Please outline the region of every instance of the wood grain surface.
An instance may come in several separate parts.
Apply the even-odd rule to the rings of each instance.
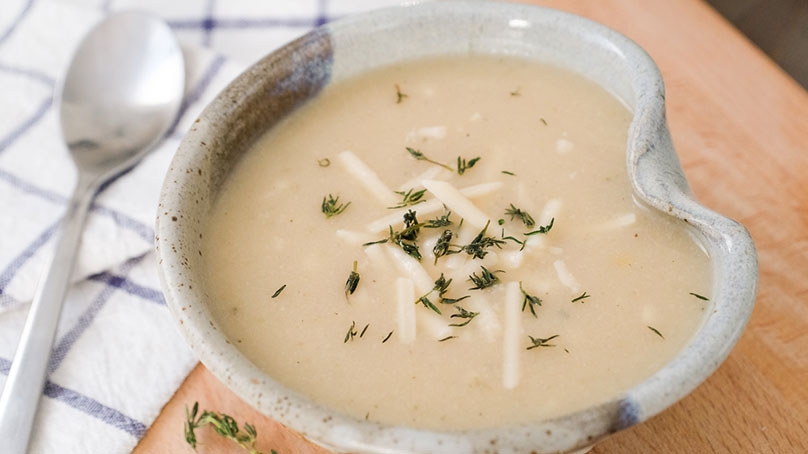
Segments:
[[[592,453],[808,453],[808,93],[701,0],[621,0],[606,2],[583,0],[540,0],[532,2],[580,14],[605,24],[627,35],[648,51],[660,67],[666,84],[670,129],[688,179],[701,203],[744,224],[750,231],[758,249],[760,268],[759,294],[750,323],[737,346],[717,372],[689,396],[653,419],[600,442]],[[192,453],[183,437],[184,406],[199,400],[201,407],[218,410],[255,425],[259,435],[258,449],[266,453],[324,453],[242,402],[200,365],[191,373],[137,447],[135,453]],[[223,441],[208,429],[200,431],[198,453],[245,452]]]

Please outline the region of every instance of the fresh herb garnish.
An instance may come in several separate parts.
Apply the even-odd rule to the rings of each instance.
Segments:
[[[405,192],[403,191],[395,191],[395,193],[401,195],[403,199],[398,205],[391,207],[387,208],[392,209],[402,208],[424,202],[423,197],[426,193],[426,189],[415,191],[412,188]]]
[[[534,348],[541,347],[554,347],[556,344],[549,344],[548,342],[560,336],[558,335],[554,335],[547,338],[535,338],[531,336],[528,336],[532,344],[525,349],[530,350]]]
[[[446,229],[448,230],[444,230],[438,239],[432,251],[435,257],[435,265],[437,262],[438,258],[443,256],[447,254],[449,250],[450,242],[453,237],[453,231]]]
[[[321,208],[323,212],[327,218],[337,215],[341,213],[349,206],[351,202],[344,204],[339,204],[339,195],[335,198],[330,193],[328,196],[323,198]]]
[[[421,303],[426,307],[440,315],[443,315],[436,305],[430,300],[429,296],[434,292],[438,292],[439,303],[444,304],[454,304],[471,296],[469,294],[459,298],[447,298],[445,296],[452,281],[452,279],[446,279],[442,272],[440,277],[436,280],[432,289],[427,293],[416,300],[415,304]]]
[[[472,159],[467,162],[465,158],[458,156],[457,161],[457,173],[462,176],[465,172],[465,171],[471,168],[482,158],[476,157]]]
[[[469,276],[469,280],[476,285],[468,290],[480,290],[494,285],[499,282],[499,278],[485,267],[481,265],[481,275],[479,276],[475,273]],[[495,271],[500,272],[501,270]]]
[[[355,330],[356,324],[353,320],[344,338],[344,343],[346,343],[354,338],[357,334],[356,328]]]
[[[387,335],[382,341],[382,343],[386,343],[390,338],[393,335],[394,331],[390,331]]]
[[[573,303],[584,300],[585,299],[590,297],[592,296],[586,293],[588,292],[583,292],[581,295],[571,300],[572,304]]]
[[[542,117],[541,116],[539,120],[546,126],[548,125],[547,121]]]
[[[512,176],[513,176],[517,175],[513,172],[505,170],[502,170],[501,173]]]
[[[510,92],[510,96],[515,97],[517,97],[521,95],[520,90],[520,88],[518,88]]]
[[[369,324],[366,324],[360,333],[359,336],[361,338],[363,337],[369,326]]]
[[[349,294],[353,294],[356,289],[358,284],[360,280],[360,276],[357,270],[357,261],[353,261],[353,268],[349,275],[345,285],[345,292],[346,298]]]
[[[396,94],[397,100],[396,98],[396,103],[399,104],[403,101],[403,99],[408,97],[408,95],[402,92],[398,84],[395,84]]]
[[[661,338],[664,339],[664,336],[662,335],[660,331],[659,331],[655,328],[651,326],[647,326],[647,328],[653,332]]]
[[[201,415],[197,418],[199,410],[199,403],[195,402],[191,410],[186,405],[186,419],[184,427],[185,437],[186,442],[194,449],[196,449],[197,441],[195,430],[207,425],[212,425],[216,433],[233,441],[243,448],[249,451],[250,454],[262,454],[255,447],[257,436],[257,432],[254,426],[248,423],[244,422],[244,433],[241,433],[237,423],[234,418],[226,414],[209,411],[203,411]]]
[[[480,314],[476,312],[469,311],[464,308],[460,306],[455,306],[455,308],[458,312],[458,313],[451,315],[450,318],[458,318],[465,319],[465,321],[460,323],[455,323],[448,325],[455,327],[463,327],[469,324],[473,318]]]
[[[522,241],[512,236],[505,236],[505,234],[504,227],[501,232],[501,236],[502,240],[511,240],[520,245],[521,246],[519,250],[521,251],[525,248],[527,241],[528,240]],[[502,220],[503,222],[504,224],[504,220]]]
[[[422,160],[431,163],[445,168],[450,171],[454,172],[455,169],[445,164],[432,160],[427,157],[420,151],[416,149],[410,147],[406,147],[406,149],[410,154],[413,157],[418,160]]]
[[[448,226],[454,223],[449,219],[451,212],[450,211],[446,211],[443,215],[434,219],[427,221],[424,226],[426,228],[438,228]]]
[[[415,211],[409,210],[403,215],[403,219],[405,227],[403,231],[397,232],[393,230],[392,226],[389,226],[389,232],[388,237],[380,240],[364,243],[363,246],[367,246],[375,244],[383,244],[389,241],[401,247],[403,251],[420,262],[422,256],[416,242],[415,241],[422,225],[417,220]]]
[[[549,232],[552,228],[554,224],[554,218],[552,218],[550,222],[545,226],[540,226],[539,229],[523,234],[526,236],[528,236],[536,234],[545,234]]]
[[[318,160],[318,165],[321,167],[328,167],[330,164],[330,160],[327,158],[323,158]]]
[[[284,289],[286,288],[286,284],[284,284],[278,289],[277,289],[271,297],[273,299],[279,296]]]
[[[532,315],[537,318],[537,315],[535,309],[536,306],[542,306],[542,300],[536,296],[528,294],[522,287],[522,281],[519,282],[520,289],[524,297],[522,307],[522,311],[523,313],[527,307]]]
[[[709,298],[706,297],[692,292],[689,293],[689,294],[701,300],[705,301],[709,301]]]
[[[457,338],[457,336],[451,335],[449,336],[447,336],[441,339],[438,339],[438,342],[443,342],[448,340]]]
[[[486,250],[488,247],[495,246],[501,249],[501,244],[505,244],[505,241],[491,237],[485,235],[490,222],[490,219],[485,226],[469,244],[463,246],[457,251],[450,251],[453,253],[465,252],[475,258],[482,259],[488,254]]]
[[[524,211],[516,207],[511,203],[509,208],[505,210],[505,215],[510,215],[510,219],[513,220],[514,217],[518,217],[522,221],[526,227],[531,228],[535,225],[535,222],[531,215]]]

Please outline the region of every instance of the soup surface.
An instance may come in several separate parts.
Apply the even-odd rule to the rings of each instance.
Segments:
[[[214,206],[203,239],[208,291],[217,323],[245,355],[279,381],[325,405],[362,419],[422,428],[450,430],[490,427],[559,416],[612,398],[656,372],[684,346],[701,324],[711,289],[709,260],[683,222],[644,207],[634,200],[626,172],[625,147],[631,114],[623,104],[595,84],[563,70],[516,59],[477,56],[417,61],[382,69],[330,87],[265,135],[235,168]]]

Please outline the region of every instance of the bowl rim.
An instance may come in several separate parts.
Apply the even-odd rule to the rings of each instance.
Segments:
[[[332,449],[368,452],[408,452],[453,447],[467,451],[489,450],[494,439],[497,449],[554,452],[586,447],[605,436],[648,419],[680,400],[711,375],[737,342],[750,316],[755,300],[758,274],[756,253],[750,235],[743,226],[702,206],[694,199],[676,155],[665,118],[665,91],[660,71],[647,53],[626,37],[602,25],[569,13],[536,6],[459,0],[388,7],[331,22],[268,55],[243,72],[206,107],[182,141],[168,171],[161,192],[155,231],[161,284],[171,312],[184,338],[208,369],[246,402],[317,443]],[[447,20],[488,20],[511,17],[543,24],[552,23],[614,53],[629,77],[633,99],[625,99],[634,110],[626,147],[626,164],[635,196],[647,204],[690,224],[708,251],[713,268],[713,291],[710,310],[697,333],[672,361],[650,377],[606,403],[550,420],[490,429],[445,432],[390,426],[355,419],[328,409],[278,383],[257,368],[222,335],[202,302],[201,290],[189,288],[191,269],[188,265],[189,224],[176,221],[191,203],[187,188],[198,188],[195,172],[186,171],[200,165],[215,149],[215,145],[200,147],[200,143],[213,143],[221,116],[233,114],[234,100],[244,100],[244,90],[263,74],[276,70],[279,62],[294,62],[295,50],[307,43],[348,36],[358,40],[357,31],[405,25],[426,17],[441,17]]]

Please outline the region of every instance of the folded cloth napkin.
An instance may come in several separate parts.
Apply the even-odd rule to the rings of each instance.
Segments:
[[[162,178],[184,132],[209,100],[248,64],[291,39],[333,18],[396,2],[392,0],[303,0],[299,1],[227,0],[4,0],[0,13],[0,271],[0,386],[4,385],[32,296],[52,249],[51,243],[75,181],[75,171],[62,141],[54,94],[76,45],[89,28],[111,10],[140,9],[165,19],[180,38],[186,60],[187,87],[179,123],[141,164],[105,187],[94,201],[83,237],[72,286],[65,303],[49,367],[49,373],[31,441],[31,453],[111,453],[131,451],[196,362],[174,326],[160,290],[153,246],[153,224]]]

